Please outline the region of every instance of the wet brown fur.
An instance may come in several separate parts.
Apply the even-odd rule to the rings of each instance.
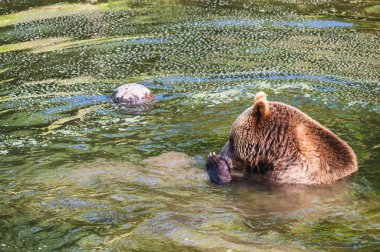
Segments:
[[[249,108],[238,117],[232,126],[230,138],[221,153],[221,157],[228,161],[230,167],[240,170],[251,169],[265,170],[264,175],[268,180],[277,183],[308,184],[329,184],[350,174],[357,170],[357,163],[355,154],[348,144],[339,138],[329,130],[296,108],[279,102],[267,102],[265,93],[261,92],[256,95],[253,107]]]

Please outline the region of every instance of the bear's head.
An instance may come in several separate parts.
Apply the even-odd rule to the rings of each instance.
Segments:
[[[253,106],[245,110],[234,122],[230,134],[229,139],[220,153],[221,154],[210,154],[206,164],[206,167],[212,181],[218,184],[223,184],[231,181],[231,177],[230,173],[231,169],[244,171],[248,167],[254,165],[258,166],[262,164],[252,164],[253,157],[259,154],[260,150],[259,145],[260,141],[267,132],[264,123],[270,119],[270,106],[266,99],[266,94],[263,92],[258,92],[255,97]]]

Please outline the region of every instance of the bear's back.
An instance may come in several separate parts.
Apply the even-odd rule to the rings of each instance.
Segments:
[[[260,136],[265,137],[264,141],[260,141],[259,147],[263,150],[256,152],[268,156],[263,157],[256,154],[253,159],[248,157],[250,162],[255,163],[262,159],[271,161],[271,157],[275,160],[273,172],[268,173],[271,181],[285,183],[322,184],[329,184],[350,174],[357,170],[357,163],[355,154],[348,144],[342,140],[329,130],[296,108],[279,102],[269,102],[270,115],[268,120],[261,119],[254,116],[252,106],[244,111],[237,119],[233,125],[233,130],[250,131],[252,136],[246,139],[254,138],[255,143]],[[244,135],[250,136],[249,132]],[[272,146],[267,146],[269,142]]]

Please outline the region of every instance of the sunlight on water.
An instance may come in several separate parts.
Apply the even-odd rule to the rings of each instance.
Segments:
[[[0,0],[0,251],[68,250],[189,251],[200,250],[231,251],[345,251],[355,249],[374,252],[380,245],[379,220],[380,196],[379,170],[380,56],[380,16],[377,2],[311,1],[104,1]],[[227,140],[230,127],[238,115],[252,104],[254,93],[265,90],[270,101],[280,101],[293,105],[328,127],[352,146],[358,157],[359,173],[332,185],[316,187],[264,184],[254,177],[239,177],[229,186],[216,186],[210,183],[204,167],[207,152],[220,150]],[[156,102],[151,111],[138,114],[129,113],[111,102],[111,94],[118,86],[130,82],[142,83],[156,94]]]

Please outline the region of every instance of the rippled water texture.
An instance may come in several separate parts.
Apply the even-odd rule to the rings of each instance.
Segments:
[[[0,0],[0,251],[83,251],[87,250],[136,251],[347,251],[351,250],[374,251],[380,248],[380,133],[380,4],[375,1],[342,1],[326,0],[294,1],[290,0],[264,1],[112,1]],[[232,121],[251,104],[256,91],[266,91],[269,99],[293,105],[328,127],[352,146],[358,156],[359,170],[355,175],[329,186],[278,186],[263,184],[252,178],[236,178],[230,186],[215,186],[209,182],[204,167],[208,152],[220,150],[226,141]],[[110,103],[110,96],[114,89],[127,82],[138,82],[152,89],[158,100],[150,113],[131,115]]]

